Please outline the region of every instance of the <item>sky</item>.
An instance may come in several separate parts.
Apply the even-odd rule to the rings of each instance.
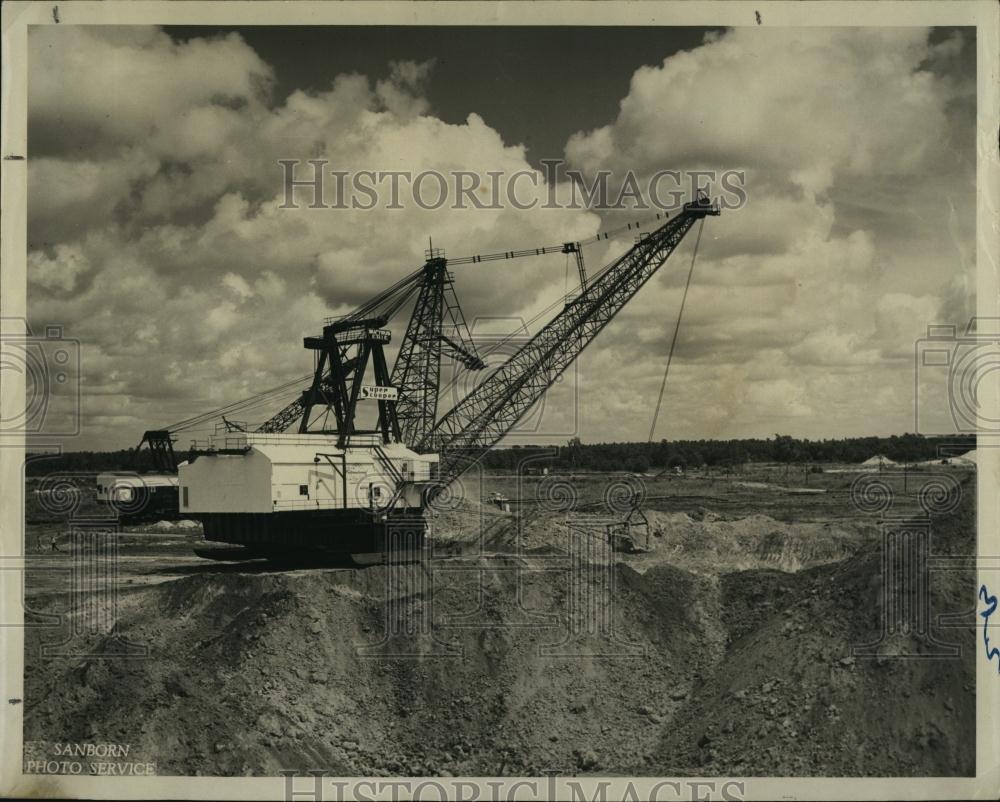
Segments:
[[[584,239],[633,215],[588,209],[284,209],[280,159],[322,158],[341,169],[529,171],[556,157],[588,177],[610,170],[613,184],[630,171],[643,180],[661,170],[742,170],[748,203],[706,222],[654,439],[889,435],[914,430],[914,346],[932,322],[964,326],[974,307],[975,177],[975,43],[971,29],[425,28],[242,28],[36,27],[29,34],[29,320],[35,332],[53,324],[80,342],[80,434],[63,444],[69,450],[131,447],[143,433],[307,374],[312,362],[300,339],[421,265],[428,235],[452,257]],[[691,236],[578,360],[513,442],[618,441],[647,439],[694,244]],[[568,287],[566,258],[557,255],[455,268],[456,289],[475,333],[513,328],[559,300]],[[632,243],[618,239],[586,248],[587,267],[594,271]],[[281,404],[254,412],[262,421]]]

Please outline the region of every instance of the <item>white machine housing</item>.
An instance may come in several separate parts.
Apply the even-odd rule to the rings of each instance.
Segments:
[[[351,510],[416,510],[422,508],[422,489],[433,479],[432,468],[438,461],[438,454],[419,454],[399,443],[383,443],[379,436],[354,435],[348,448],[337,448],[337,435],[315,433],[231,433],[215,438],[211,448],[202,451],[196,458],[179,465],[179,514],[263,513]]]

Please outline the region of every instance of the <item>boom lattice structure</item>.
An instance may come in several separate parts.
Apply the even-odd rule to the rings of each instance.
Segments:
[[[718,215],[720,210],[704,197],[685,205],[680,214],[638,241],[630,250],[590,280],[586,289],[559,314],[446,414],[416,448],[420,452],[436,451],[441,454],[441,486],[471,467],[510,430],[670,256],[696,221],[708,215]]]

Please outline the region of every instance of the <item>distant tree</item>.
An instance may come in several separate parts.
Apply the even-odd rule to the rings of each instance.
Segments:
[[[633,472],[638,472],[642,473],[648,471],[650,466],[648,459],[645,455],[637,455],[630,460],[628,467],[629,470]]]
[[[773,444],[772,451],[773,459],[778,462],[786,463],[800,460],[803,452],[802,444],[790,436],[786,435],[776,434]]]

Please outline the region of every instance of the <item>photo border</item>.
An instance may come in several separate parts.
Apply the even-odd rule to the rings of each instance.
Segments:
[[[2,169],[0,236],[0,318],[24,317],[26,311],[27,175],[27,30],[29,25],[119,24],[224,25],[609,25],[825,27],[830,26],[975,26],[977,33],[977,314],[982,317],[1000,317],[1000,235],[1000,160],[998,156],[998,26],[1000,4],[987,0],[972,2],[653,2],[612,3],[541,0],[537,2],[192,2],[9,2],[2,5]],[[0,741],[0,794],[25,797],[285,799],[285,779],[186,777],[112,778],[22,774],[23,628],[0,627],[0,701],[4,711]],[[993,664],[977,658],[977,776],[973,778],[713,778],[719,783],[742,779],[745,799],[993,799],[1000,789],[1000,678]],[[3,500],[0,506],[0,557],[11,566],[23,565],[24,438],[1,437],[0,472]],[[978,469],[978,557],[1000,554],[1000,448],[982,448]],[[0,385],[0,408],[9,412],[25,407],[25,387],[21,377],[7,375]],[[11,621],[21,609],[20,583],[0,583],[0,617]],[[609,780],[608,799],[620,798],[630,777],[574,778],[591,796],[601,780]],[[685,787],[711,778],[674,778],[631,778],[636,791],[647,795],[658,782],[671,779]],[[541,798],[513,778],[504,778],[503,799]],[[1000,380],[986,386],[985,408],[1000,408]],[[477,784],[483,799],[493,798],[486,778],[462,778],[462,782]],[[997,576],[987,573],[980,558],[978,584],[1000,585]],[[342,787],[343,798],[351,797],[356,777]],[[569,788],[557,777],[557,790],[564,799]]]

